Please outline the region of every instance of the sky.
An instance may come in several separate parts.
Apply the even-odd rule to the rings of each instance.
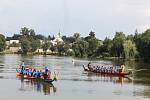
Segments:
[[[123,32],[127,35],[131,34],[135,34],[134,33],[136,29],[140,32],[144,32],[146,29],[150,28],[150,0],[0,0],[0,33],[2,33],[6,36],[12,36],[14,33],[17,34],[19,33],[21,28],[23,27],[27,27],[30,29],[34,29],[36,33],[36,34],[49,35],[57,35],[60,30],[61,34],[61,35],[72,36],[75,32],[79,32],[83,37],[87,36],[91,30],[95,32],[97,38],[102,39],[106,37],[113,38],[115,34],[115,32]]]

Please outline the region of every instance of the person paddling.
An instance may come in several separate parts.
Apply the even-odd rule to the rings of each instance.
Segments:
[[[47,66],[46,68],[45,66],[45,70],[44,68],[45,72],[43,74],[43,78],[45,79],[50,78],[50,71]]]
[[[90,71],[91,69],[91,62],[89,62],[87,66]]]
[[[48,74],[49,69],[47,68],[49,67],[45,67],[45,74]]]

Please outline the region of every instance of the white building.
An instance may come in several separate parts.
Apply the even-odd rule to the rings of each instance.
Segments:
[[[17,43],[19,43],[19,40],[10,40],[10,42],[9,40],[10,44]]]
[[[19,40],[10,40],[5,42],[6,46],[6,49],[9,49],[10,46],[10,45],[14,43],[19,44]],[[15,51],[13,47],[12,49],[11,47],[10,50]],[[16,49],[17,49],[19,48],[15,48]],[[19,47],[20,47],[20,46],[19,45]]]
[[[34,52],[39,53],[43,53],[44,52],[43,49],[38,49]],[[49,49],[45,52],[49,53],[53,52]]]
[[[52,39],[51,42],[53,45],[57,45],[59,43],[63,43],[62,36],[61,38],[60,33],[58,33],[58,34],[53,41]]]

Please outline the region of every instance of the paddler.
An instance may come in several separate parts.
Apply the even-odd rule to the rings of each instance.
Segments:
[[[44,79],[46,79],[50,78],[50,74],[51,74],[49,69],[47,68],[49,67],[45,67],[43,75]]]
[[[121,73],[124,73],[125,71],[125,65],[123,63],[121,66]]]
[[[48,67],[45,67],[45,74],[49,75],[48,74],[48,70],[49,71]]]
[[[91,62],[89,62],[87,66],[90,71],[91,69]]]
[[[21,67],[21,73],[23,73],[25,66],[24,60],[23,62],[22,60]]]

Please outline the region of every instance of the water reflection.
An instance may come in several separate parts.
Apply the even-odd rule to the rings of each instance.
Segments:
[[[128,83],[132,83],[132,79],[129,77],[124,77],[114,76],[102,74],[91,73],[87,73],[88,78],[93,78],[94,76],[96,80],[104,82],[111,82],[117,84],[121,84],[122,86],[125,82],[127,84]]]
[[[31,80],[21,79],[20,82],[21,80],[21,85],[19,89],[20,91],[24,91],[29,92],[30,91],[34,91],[42,93],[44,93],[44,95],[55,95],[57,89],[56,88],[51,82],[51,84],[43,82],[37,82],[33,80]]]
[[[10,55],[1,55],[0,58],[0,84],[1,82],[0,89],[1,87],[0,92],[3,96],[3,94],[14,95],[18,95],[18,87],[19,89],[19,93],[22,92],[28,93],[32,94],[36,94],[40,97],[43,97],[43,95],[57,95],[59,96],[64,95],[68,96],[69,95],[79,96],[82,95],[91,96],[91,94],[94,94],[96,98],[100,97],[100,93],[102,97],[102,95],[106,95],[107,96],[112,97],[117,94],[118,98],[121,98],[124,100],[129,98],[122,98],[122,95],[123,96],[130,97],[128,96],[135,97],[135,98],[139,96],[142,98],[147,97],[145,98],[150,98],[150,73],[149,75],[150,69],[150,65],[145,63],[132,61],[118,61],[120,60],[114,61],[98,60],[92,62],[99,65],[114,66],[119,65],[123,63],[125,64],[127,69],[132,69],[133,74],[132,74],[131,78],[123,77],[114,77],[100,74],[98,75],[94,73],[94,74],[84,72],[82,66],[83,64],[86,65],[88,64],[89,60],[83,59],[74,59],[72,63],[72,59],[74,58],[68,57],[44,56],[32,56]],[[15,69],[24,59],[25,63],[29,65],[38,69],[43,69],[46,65],[53,73],[54,71],[59,72],[58,78],[58,82],[55,85],[59,88],[59,92],[56,88],[56,87],[51,84],[43,83],[38,83],[34,81],[28,80],[19,80],[19,86],[15,85],[18,84],[18,80],[16,80],[16,71]],[[8,85],[8,88],[3,87]],[[142,69],[148,69],[146,70],[140,70]],[[8,83],[12,81],[12,84]],[[38,96],[36,100],[39,100]],[[17,89],[17,92],[13,92],[16,91]],[[103,97],[100,98],[104,99]],[[21,98],[23,97],[22,95]]]

